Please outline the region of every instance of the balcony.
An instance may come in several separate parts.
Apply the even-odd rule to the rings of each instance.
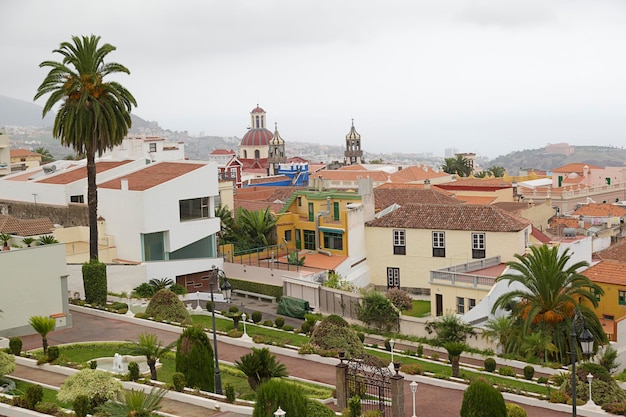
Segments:
[[[485,270],[501,265],[500,256],[490,258],[482,259],[462,264],[436,270],[430,272],[430,285],[447,285],[487,289],[493,286],[497,277],[490,274]]]

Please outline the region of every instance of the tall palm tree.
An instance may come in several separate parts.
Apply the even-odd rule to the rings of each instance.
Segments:
[[[268,246],[276,243],[275,232],[275,228],[278,220],[270,211],[269,206],[264,210],[250,211],[242,207],[237,210],[236,223],[239,230],[247,242],[257,247],[264,246]]]
[[[45,95],[50,95],[43,109],[43,118],[57,103],[61,103],[54,122],[53,136],[60,139],[63,145],[70,146],[78,153],[85,153],[87,160],[88,201],[90,236],[90,259],[98,259],[96,165],[94,156],[121,143],[132,123],[130,113],[132,107],[137,105],[135,99],[127,89],[115,81],[105,82],[104,78],[111,74],[131,72],[125,67],[115,62],[105,62],[106,56],[117,48],[109,44],[99,46],[100,36],[72,36],[72,42],[64,42],[52,52],[60,54],[63,58],[61,62],[43,61],[39,67],[50,67],[49,72],[39,87],[34,98],[36,100]]]
[[[504,167],[494,165],[487,170],[492,176],[496,178],[500,178],[504,176],[506,173],[506,171]]]
[[[130,354],[146,356],[147,364],[150,370],[152,380],[157,380],[157,375],[156,364],[158,360],[171,351],[176,344],[176,340],[168,345],[164,346],[158,338],[156,334],[148,333],[142,333],[138,335],[138,341],[134,341],[128,350]]]
[[[536,330],[551,335],[552,341],[557,348],[561,361],[569,348],[569,336],[575,309],[579,309],[599,344],[606,341],[606,336],[598,319],[593,310],[586,305],[598,306],[595,294],[603,295],[604,291],[600,287],[578,271],[589,265],[584,261],[568,264],[571,257],[567,248],[560,256],[558,247],[543,246],[531,248],[532,253],[525,256],[515,255],[517,261],[507,262],[510,272],[499,277],[496,282],[507,280],[511,283],[515,282],[523,285],[524,289],[517,289],[507,292],[499,297],[494,304],[492,312],[516,302],[518,306],[512,312],[521,319],[522,335],[527,336]]]
[[[48,344],[47,335],[55,329],[56,323],[55,319],[51,317],[45,316],[31,316],[29,319],[29,323],[33,328],[42,338],[42,343],[44,355],[47,353]]]
[[[236,235],[235,231],[236,227],[232,211],[226,206],[220,205],[215,208],[215,216],[220,218],[221,227],[219,232],[220,244],[227,243],[233,243],[236,239]]]
[[[41,147],[34,149],[34,152],[40,154],[42,158],[42,162],[46,163],[54,161],[54,157],[50,152],[49,150],[42,147]]]
[[[118,392],[117,401],[108,401],[98,407],[98,411],[109,417],[126,417],[131,416],[135,417],[152,416],[154,412],[158,411],[161,407],[160,403],[167,392],[165,389],[152,388],[150,393],[146,393],[141,390],[134,390]]]

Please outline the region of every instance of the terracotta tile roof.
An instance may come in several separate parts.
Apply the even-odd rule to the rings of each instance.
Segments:
[[[401,206],[412,203],[435,204],[460,204],[462,202],[452,197],[450,193],[440,190],[435,187],[426,190],[422,184],[400,184],[386,183],[374,188],[375,208],[377,210],[385,209],[395,203]]]
[[[26,237],[51,233],[55,228],[52,222],[49,218],[27,219],[18,219],[9,215],[0,215],[0,233],[4,233],[9,234]]]
[[[603,203],[592,203],[583,205],[578,209],[571,214],[578,216],[584,216],[607,217],[621,217],[626,216],[626,208],[625,208],[611,204]]]
[[[492,204],[496,198],[497,197],[477,196],[458,196],[457,198],[467,204],[481,205],[485,205]]]
[[[46,177],[38,181],[38,183],[55,184],[69,184],[87,178],[87,170],[86,166],[84,166],[71,170],[67,170],[49,177]],[[96,163],[96,172],[99,173],[104,172],[109,170],[133,162],[130,160],[126,160],[124,161],[100,161]]]
[[[580,173],[582,176],[585,164],[589,169],[602,169],[602,167],[597,166],[589,164],[581,163],[571,163],[563,166],[552,169],[552,173],[571,173],[573,172]]]
[[[601,251],[595,253],[595,256],[603,260],[613,260],[622,262],[626,264],[626,240],[622,240],[611,246],[610,247]]]
[[[529,207],[528,203],[518,202],[495,202],[497,203],[493,203],[493,205],[499,208],[512,213],[517,214],[518,214]]]
[[[296,190],[304,189],[304,187],[294,187],[290,186],[286,187],[274,186],[254,186],[242,188],[237,190],[237,194],[234,195],[234,211],[241,207],[254,211],[267,208],[269,206],[271,211],[275,213],[279,213],[287,201]]]
[[[589,278],[594,282],[599,283],[622,285],[626,285],[626,263],[624,263],[612,260],[603,260],[598,263],[581,272],[581,274]]]
[[[163,162],[160,162],[148,165],[144,168],[134,172],[126,174],[114,179],[98,185],[98,188],[121,189],[121,179],[128,179],[128,189],[134,191],[143,191],[154,187],[205,166],[205,164],[199,163]]]
[[[250,158],[246,159],[240,158],[239,159],[242,164],[242,168],[245,170],[261,169],[265,169],[267,166],[267,158],[252,159]]]
[[[234,155],[236,154],[234,150],[216,149],[209,154],[212,155]]]
[[[10,152],[10,157],[12,158],[25,157],[37,157],[41,158],[41,154],[33,152],[27,149],[11,149]]]
[[[13,175],[12,174],[10,178],[3,177],[2,179],[9,181],[16,181],[27,182],[33,176],[39,174],[39,173],[44,170],[42,168],[38,168],[38,169],[26,172],[26,173],[21,174],[17,175]]]
[[[424,166],[410,166],[391,174],[391,180],[394,182],[403,182],[424,181],[422,180],[433,178],[450,177],[450,174],[443,172],[434,171],[432,167]]]
[[[291,179],[288,176],[284,175],[278,175],[276,176],[256,178],[255,178],[248,180],[249,185],[250,184],[255,184],[272,183],[282,181],[287,181]]]
[[[336,171],[355,171],[353,170],[362,171],[367,171],[367,170],[363,165],[359,164],[353,164],[351,165],[347,165],[340,168]]]
[[[533,226],[531,232],[531,236],[538,240],[540,242],[546,244],[550,242],[551,241],[550,237],[549,237],[541,231]]]
[[[457,178],[457,181],[448,182],[436,185],[447,190],[469,190],[492,191],[508,188],[512,188],[512,184],[500,178]]]
[[[520,218],[491,205],[477,205],[455,204],[442,205],[430,204],[408,204],[380,218],[366,223],[368,227],[393,227],[421,229],[462,230],[498,232],[514,232],[522,230],[531,223],[527,220]]]

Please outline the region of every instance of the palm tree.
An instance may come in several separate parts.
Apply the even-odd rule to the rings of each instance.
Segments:
[[[483,331],[482,337],[496,341],[501,349],[501,353],[507,353],[508,351],[510,337],[515,333],[514,319],[510,316],[500,316],[489,320],[486,324],[484,332]]]
[[[41,147],[34,149],[34,152],[40,154],[42,158],[42,162],[45,163],[51,162],[55,160],[54,156],[51,154],[49,150],[42,147]]]
[[[268,246],[276,243],[275,234],[275,228],[278,220],[270,211],[269,206],[264,210],[250,211],[242,207],[237,210],[236,223],[240,231],[247,243],[252,244],[257,247],[264,246]]]
[[[456,174],[461,177],[465,177],[469,176],[472,172],[470,161],[461,154],[457,154],[456,158],[444,158],[444,165],[441,166],[441,169],[445,172],[451,174]]]
[[[63,58],[61,62],[43,61],[39,67],[49,67],[50,71],[39,87],[34,100],[51,93],[43,109],[43,118],[57,103],[61,102],[53,125],[53,136],[60,139],[63,145],[70,146],[79,154],[84,153],[87,158],[87,173],[90,238],[90,259],[98,259],[97,201],[96,170],[95,156],[121,143],[132,123],[130,113],[132,107],[137,105],[132,94],[117,81],[105,82],[104,78],[110,74],[123,73],[130,74],[129,70],[120,64],[111,62],[105,63],[105,57],[117,48],[109,44],[99,46],[100,36],[72,36],[72,43],[64,42],[52,52],[59,53]]]
[[[536,331],[525,337],[520,347],[520,353],[526,357],[538,357],[542,363],[548,355],[556,353],[558,350],[556,346],[552,342],[550,336],[540,331]]]
[[[568,265],[571,256],[568,248],[559,256],[558,247],[543,246],[531,248],[532,253],[525,256],[516,254],[517,261],[507,262],[510,272],[499,277],[496,282],[507,280],[511,283],[523,284],[524,289],[515,289],[500,296],[493,305],[492,313],[501,307],[503,308],[514,301],[518,306],[512,311],[521,321],[521,333],[526,337],[534,331],[542,331],[552,336],[552,342],[558,349],[561,361],[569,348],[569,336],[575,309],[579,309],[599,344],[606,341],[606,336],[595,313],[587,304],[597,308],[598,303],[594,294],[604,295],[604,291],[587,277],[577,272],[589,264],[583,261]]]
[[[235,366],[247,376],[251,388],[256,391],[259,385],[273,378],[288,376],[286,366],[276,360],[276,356],[271,354],[268,348],[263,348],[259,349],[253,347],[251,353],[242,356],[239,361],[235,361]]]
[[[501,166],[496,166],[494,165],[487,170],[492,176],[496,178],[500,178],[504,176],[506,172],[505,168]]]
[[[444,163],[445,164],[441,166],[441,168],[445,173],[451,174],[455,174],[456,173],[456,169],[455,158],[445,158]]]
[[[458,342],[448,342],[443,345],[448,353],[448,357],[451,363],[452,369],[452,376],[459,378],[460,358],[461,354],[467,349],[466,343]]]
[[[156,292],[162,289],[166,289],[170,287],[174,284],[173,280],[169,278],[165,278],[157,279],[150,279],[149,284],[156,290],[153,292],[157,293]]]
[[[59,243],[57,239],[53,236],[55,235],[47,234],[49,235],[43,235],[39,237],[38,241],[39,245],[43,245]]]
[[[35,239],[31,237],[26,237],[22,239],[22,242],[28,246],[26,247],[31,247],[31,245],[34,241],[35,243]]]
[[[0,233],[0,240],[3,244],[3,247],[4,249],[9,248],[8,242],[11,240],[12,236],[9,234],[4,233]]]
[[[31,316],[29,319],[29,323],[33,328],[42,338],[43,353],[46,354],[47,352],[48,344],[47,335],[55,329],[56,323],[55,319],[51,317],[43,316]]]
[[[146,356],[147,361],[150,371],[152,380],[157,380],[157,375],[156,364],[158,360],[171,351],[176,344],[176,340],[168,345],[163,346],[161,341],[158,338],[156,334],[148,333],[142,333],[138,335],[138,341],[132,342],[132,344],[129,348],[129,353],[133,355],[139,355]]]
[[[148,417],[161,408],[160,403],[168,390],[162,389],[152,388],[149,394],[147,394],[141,390],[134,390],[118,392],[117,401],[107,401],[96,409],[104,415],[110,417],[125,417],[129,416],[138,417]]]
[[[220,244],[228,243],[232,243],[236,241],[236,235],[235,231],[236,227],[232,211],[226,206],[220,205],[215,208],[215,216],[220,218],[221,227],[219,232]]]

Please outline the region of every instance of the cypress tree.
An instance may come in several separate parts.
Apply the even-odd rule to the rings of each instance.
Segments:
[[[192,326],[185,329],[177,341],[176,360],[176,372],[182,372],[185,376],[187,386],[210,392],[214,391],[215,384],[214,375],[214,361],[213,351],[208,337],[201,326]]]

